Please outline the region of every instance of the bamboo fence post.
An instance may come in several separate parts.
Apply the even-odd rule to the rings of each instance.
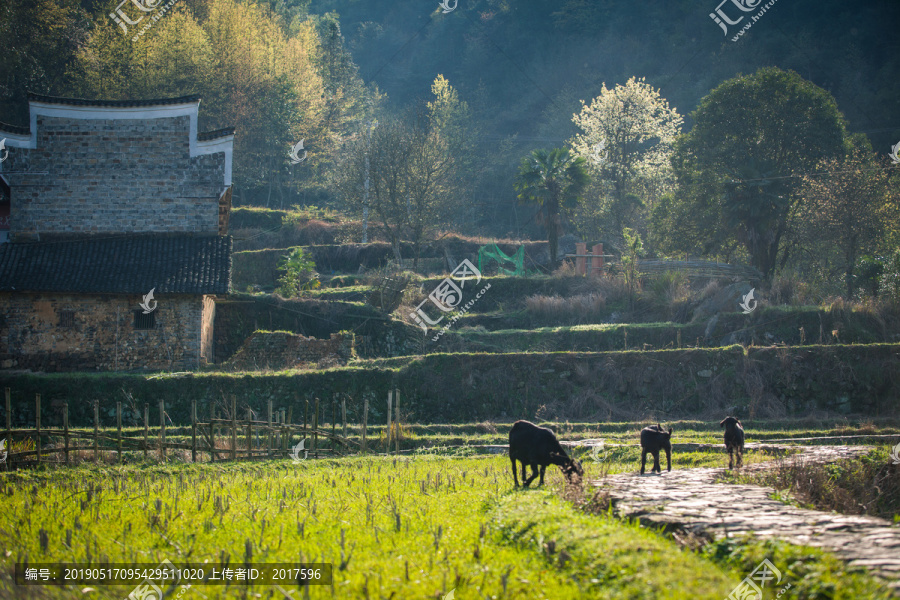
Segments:
[[[346,396],[342,396],[341,402],[342,424],[342,435],[346,441],[347,435],[347,427],[346,404]]]
[[[303,425],[304,431],[304,438],[308,432],[308,421],[309,403],[308,398],[304,398],[305,405]]]
[[[97,463],[99,458],[99,450],[98,446],[99,434],[99,400],[95,400],[93,405],[94,411],[94,442],[93,446],[94,456],[94,462]]]
[[[63,406],[63,417],[64,439],[64,450],[65,462],[67,466],[69,463],[69,434],[68,411],[68,402],[66,401]]]
[[[11,410],[11,388],[5,387],[4,391],[5,397],[6,419],[6,434],[7,450],[8,454],[12,446]],[[8,471],[8,463],[4,462],[5,468]]]
[[[333,397],[332,404],[332,423],[331,421],[332,437],[331,443],[332,449],[332,453],[333,455],[337,454],[337,446],[335,438],[336,416],[336,403]]]
[[[143,451],[145,460],[147,459],[149,446],[149,403],[145,403],[144,408],[144,447]]]
[[[286,453],[288,444],[288,435],[289,431],[287,427],[286,413],[286,409],[281,409],[281,416],[280,420],[281,426],[281,443],[282,457]]]
[[[232,427],[232,453],[231,451],[232,460],[237,460],[237,430],[236,407],[236,396],[232,394],[231,399],[231,405]]]
[[[268,416],[267,439],[267,455],[270,460],[272,457],[272,416],[273,409],[272,400],[268,400],[268,410],[267,412]]]
[[[196,400],[192,398],[191,405],[192,441],[191,445],[192,449],[192,462],[197,463],[197,440],[196,436],[197,432],[197,419]]]
[[[276,451],[276,456],[281,448],[281,431],[279,427],[280,417],[281,411],[277,409],[274,413],[273,430],[273,447]]]
[[[160,427],[159,444],[160,458],[164,463],[166,460],[166,455],[165,444],[166,440],[165,427],[165,419],[164,400],[160,399],[159,402],[159,410],[161,426]]]
[[[276,458],[281,456],[282,440],[281,415],[281,409],[276,409],[274,416],[274,445]]]
[[[215,401],[213,400],[210,405],[210,415],[209,432],[210,454],[211,462],[216,462],[215,441],[215,436],[216,432],[214,423],[216,416]]]
[[[120,465],[123,459],[122,452],[122,406],[120,400],[116,405],[117,431],[117,461]]]
[[[396,419],[395,417],[396,427],[397,431],[395,437],[396,450],[396,454],[400,455],[400,396],[399,389],[395,389],[395,403]]]
[[[387,419],[387,429],[386,446],[387,454],[389,455],[391,450],[392,432],[392,412],[393,394],[393,390],[389,390],[388,396]]]
[[[285,448],[286,452],[292,448],[291,444],[292,440],[293,413],[293,406],[288,407],[287,418],[286,441]]]
[[[248,406],[247,413],[247,454],[248,460],[252,460],[252,410]]]
[[[367,423],[368,411],[369,407],[368,396],[364,396],[364,409],[363,413],[362,434],[361,446],[362,454],[365,455],[367,451]]]
[[[315,410],[313,416],[313,420],[312,424],[313,430],[313,439],[314,457],[318,460],[318,437],[317,430],[318,426],[319,408],[319,399],[315,397]]]
[[[37,393],[35,397],[36,415],[36,440],[37,460],[39,464],[41,460],[41,394]]]

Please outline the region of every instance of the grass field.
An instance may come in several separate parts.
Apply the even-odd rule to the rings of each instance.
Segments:
[[[779,566],[792,585],[780,598],[887,598],[880,584],[819,551],[776,543],[732,542],[709,545],[699,551],[685,549],[660,533],[589,510],[591,491],[564,489],[561,475],[554,470],[544,489],[514,490],[506,456],[449,456],[423,449],[411,457],[374,456],[294,462],[283,460],[248,463],[95,465],[5,473],[0,480],[4,508],[0,522],[0,597],[59,598],[125,598],[135,586],[14,587],[11,582],[16,562],[139,563],[229,563],[324,562],[333,564],[333,586],[197,586],[184,590],[171,584],[165,598],[442,598],[454,589],[456,599],[485,598],[723,598],[766,557]],[[635,471],[637,448],[611,448],[602,457],[608,471]],[[675,468],[703,465],[723,466],[721,453],[676,453]],[[587,475],[598,474],[602,467],[585,455]],[[766,458],[750,453],[747,462]],[[712,434],[697,431],[700,440]]]

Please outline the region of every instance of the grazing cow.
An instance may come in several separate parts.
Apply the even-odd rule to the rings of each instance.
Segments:
[[[665,450],[667,459],[667,465],[668,471],[671,471],[671,441],[672,427],[666,432],[659,424],[655,426],[650,426],[642,429],[640,436],[642,450],[641,465],[641,474],[644,475],[647,453],[651,453],[654,458],[654,465],[651,471],[661,473],[661,469],[659,459],[659,454],[660,450]]]
[[[741,422],[736,418],[730,416],[723,419],[719,425],[725,428],[724,437],[725,447],[729,454],[729,469],[734,469],[734,455],[737,454],[737,468],[742,467],[742,458],[744,446],[744,431]]]
[[[573,475],[581,476],[584,472],[580,462],[569,457],[560,445],[553,432],[549,429],[539,427],[528,421],[520,420],[514,423],[509,435],[509,452],[516,488],[518,484],[516,461],[521,461],[523,486],[527,487],[539,473],[540,477],[539,485],[543,485],[546,466],[552,463],[560,466],[569,481]],[[526,479],[526,465],[530,465],[532,472],[531,476]]]

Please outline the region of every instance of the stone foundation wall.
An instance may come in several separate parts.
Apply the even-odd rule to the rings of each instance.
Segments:
[[[153,311],[156,329],[135,329],[134,311],[140,309],[141,296],[16,293],[0,293],[0,356],[0,369],[27,369],[44,372],[98,370],[186,370],[199,368],[201,353],[201,332],[204,313],[203,298],[189,295],[157,295],[157,308]]]
[[[287,332],[273,332],[257,331],[250,336],[239,351],[228,363],[232,370],[279,370],[291,368],[306,364],[317,364],[323,361],[339,364],[345,364],[355,355],[353,334],[331,334],[330,339],[317,339]]]

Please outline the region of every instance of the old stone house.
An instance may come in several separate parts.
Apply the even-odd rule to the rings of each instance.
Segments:
[[[199,97],[143,101],[93,101],[29,95],[30,127],[22,128],[0,123],[0,137],[9,153],[0,164],[0,192],[9,199],[9,243],[0,243],[0,368],[51,371],[80,370],[193,369],[212,359],[216,296],[229,293],[232,245],[228,232],[234,129],[198,133]]]

